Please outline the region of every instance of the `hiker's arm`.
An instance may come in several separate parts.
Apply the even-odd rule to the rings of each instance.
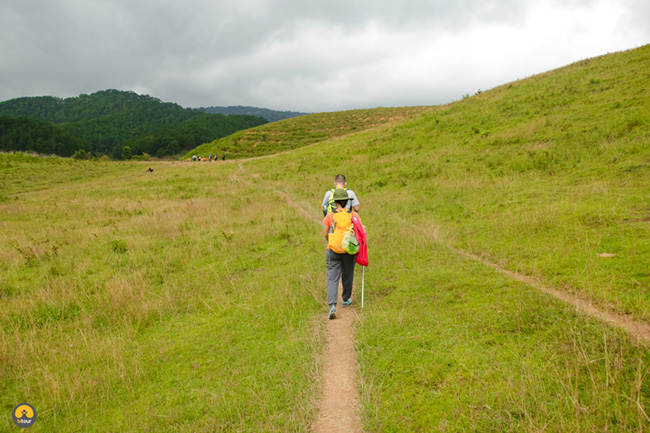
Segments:
[[[328,242],[329,238],[328,236],[329,234],[329,226],[324,224],[324,237]]]
[[[359,205],[355,205],[357,206],[353,206],[353,210],[356,212],[359,212]]]

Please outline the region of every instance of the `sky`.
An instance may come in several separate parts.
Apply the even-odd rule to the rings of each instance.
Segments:
[[[0,101],[26,96],[56,96],[64,98],[107,89],[130,90],[188,107],[246,105],[285,111],[318,112],[369,108],[444,104],[484,90],[599,55],[635,48],[650,43],[650,1],[644,0],[180,0],[0,0]]]

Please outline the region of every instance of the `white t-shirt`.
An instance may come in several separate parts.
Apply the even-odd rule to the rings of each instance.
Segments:
[[[347,191],[349,199],[347,208],[352,208],[360,204],[358,199],[356,195],[352,190],[348,189]],[[325,195],[322,204],[323,211],[325,211],[328,205],[330,197],[333,191],[329,190],[325,193]]]

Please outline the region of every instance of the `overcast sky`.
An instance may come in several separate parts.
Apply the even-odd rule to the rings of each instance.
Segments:
[[[594,56],[629,49],[650,43],[650,0],[192,0],[0,0],[0,101],[18,97],[49,95],[67,97],[112,88],[146,94],[187,107],[245,105],[281,110],[312,112],[395,106],[435,105],[461,99],[463,94],[484,90]]]

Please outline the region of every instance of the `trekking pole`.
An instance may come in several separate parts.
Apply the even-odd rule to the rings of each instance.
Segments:
[[[365,274],[365,266],[363,266],[362,275],[362,295],[361,306],[363,309],[364,305],[364,292]]]

